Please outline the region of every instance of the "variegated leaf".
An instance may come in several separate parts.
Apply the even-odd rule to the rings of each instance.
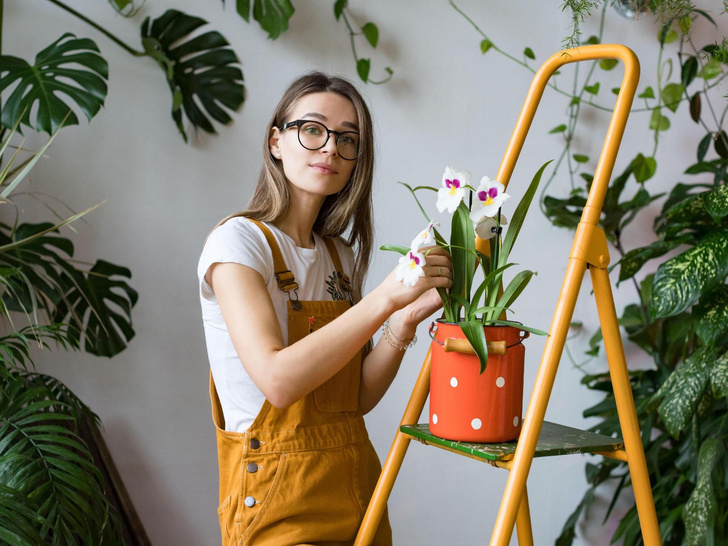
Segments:
[[[664,397],[658,409],[658,413],[664,422],[667,430],[676,438],[689,422],[695,410],[709,379],[708,372],[708,367],[716,358],[715,351],[706,347],[702,347],[693,353],[670,377],[671,388],[664,393]]]
[[[706,209],[716,223],[720,224],[725,216],[728,215],[728,185],[722,184],[716,188],[705,193],[704,196],[704,204]]]
[[[722,442],[716,438],[708,438],[701,446],[698,458],[697,477],[697,484],[684,508],[682,516],[686,529],[684,540],[686,546],[698,546],[704,543],[703,539],[708,527],[710,517],[715,508],[715,501],[713,489],[713,470],[723,455],[724,449]]]
[[[621,282],[634,276],[642,267],[647,261],[661,256],[680,245],[686,242],[691,238],[687,236],[667,241],[663,240],[658,240],[647,246],[634,249],[626,253],[619,262],[620,268],[619,277],[618,281]]]
[[[728,352],[726,352],[715,362],[710,371],[710,382],[715,398],[721,398],[728,397]]]
[[[696,333],[703,341],[707,345],[713,345],[728,332],[728,285],[721,285],[703,296],[693,310],[693,315],[696,321]]]
[[[660,265],[655,275],[650,306],[650,313],[653,319],[673,316],[689,309],[704,294],[717,285],[723,283],[728,272],[728,233],[724,230],[714,230],[700,240],[696,246],[668,260]]]

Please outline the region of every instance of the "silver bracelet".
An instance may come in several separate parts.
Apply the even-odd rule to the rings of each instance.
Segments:
[[[393,332],[389,325],[389,318],[383,323],[383,337],[390,346],[401,351],[405,351],[414,346],[417,340],[416,334],[410,339],[399,339]]]

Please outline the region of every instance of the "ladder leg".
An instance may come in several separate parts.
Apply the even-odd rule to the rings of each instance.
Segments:
[[[528,498],[527,491],[525,488],[522,496],[516,520],[516,525],[518,541],[519,546],[534,546]]]
[[[381,473],[354,543],[355,546],[369,546],[373,540],[385,509],[387,501],[401,466],[411,439],[398,430],[386,459]],[[428,396],[430,384],[431,352],[429,349],[402,418],[401,425],[407,425],[416,424],[421,414]]]
[[[559,363],[567,336],[578,294],[586,269],[585,260],[570,258],[552,323],[549,336],[546,341],[542,358],[519,438],[495,524],[490,544],[494,546],[507,546],[510,542],[520,503],[526,488],[526,482],[534,455]]]
[[[631,479],[633,486],[637,509],[644,542],[647,546],[660,545],[661,540],[641,436],[628,372],[607,268],[590,267],[590,271],[605,347],[625,449]]]

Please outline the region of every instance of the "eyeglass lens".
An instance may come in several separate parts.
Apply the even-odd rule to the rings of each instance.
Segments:
[[[329,131],[323,124],[313,121],[307,121],[299,125],[298,135],[300,144],[310,150],[317,150],[325,146],[331,133],[336,139],[337,150],[340,156],[345,159],[352,160],[357,158],[359,146],[359,135],[354,132],[344,132],[336,134],[332,131]]]

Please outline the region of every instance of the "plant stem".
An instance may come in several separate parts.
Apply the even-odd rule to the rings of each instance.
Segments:
[[[344,21],[350,35],[350,42],[353,55],[357,64],[358,64],[359,59],[357,55],[355,44],[355,36],[362,33],[355,33],[350,23],[346,14],[346,10],[342,10],[341,15]],[[367,83],[378,85],[388,82],[392,77],[392,73],[390,72],[389,76],[383,80],[376,81],[370,79],[367,74]]]
[[[103,34],[133,56],[139,57],[146,56],[146,52],[136,50],[118,38],[102,27],[79,12],[61,2],[60,0],[47,0],[50,2],[65,10],[88,24]]]

